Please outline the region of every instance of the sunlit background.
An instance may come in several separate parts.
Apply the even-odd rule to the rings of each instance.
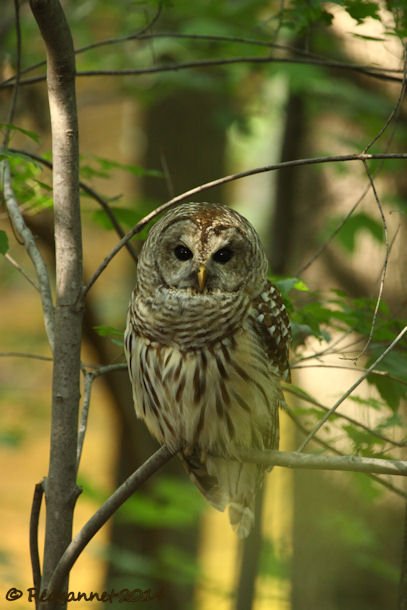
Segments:
[[[126,231],[147,212],[176,194],[223,175],[291,159],[362,152],[398,109],[373,151],[405,151],[406,106],[397,107],[402,83],[374,78],[322,61],[374,65],[379,69],[403,68],[403,45],[393,33],[395,16],[373,3],[352,2],[353,12],[335,3],[293,2],[280,19],[281,2],[167,2],[147,33],[204,34],[229,38],[221,41],[159,36],[91,49],[76,56],[78,70],[113,70],[231,57],[254,57],[254,61],[144,75],[79,77],[78,86],[82,179],[109,202]],[[371,610],[395,607],[400,566],[403,504],[401,497],[361,475],[274,469],[266,481],[263,511],[263,539],[253,604],[236,599],[246,571],[241,567],[241,549],[224,515],[207,506],[174,459],[133,497],[88,546],[71,573],[70,591],[96,591],[143,588],[162,595],[146,605],[151,609],[254,610]],[[334,288],[354,298],[377,297],[386,252],[379,208],[371,191],[362,163],[337,163],[259,174],[204,193],[198,199],[228,203],[248,217],[258,230],[268,252],[274,276],[300,277],[310,289],[327,297]],[[0,329],[0,462],[4,485],[0,509],[0,600],[11,585],[26,590],[32,582],[28,550],[29,516],[34,485],[48,473],[51,365],[38,294],[20,271],[33,278],[31,263],[11,232],[4,208],[0,209],[1,227],[9,236],[9,256],[0,260],[1,304]],[[134,415],[126,370],[98,378],[94,383],[88,428],[80,470],[83,492],[77,503],[75,532],[116,486],[157,448]],[[125,249],[114,259],[90,293],[84,328],[83,362],[89,366],[124,362],[120,339],[137,268]],[[352,359],[364,348],[355,335],[331,331],[332,350],[324,340],[313,337],[293,352],[293,382],[328,407],[358,378],[366,359]],[[385,214],[391,246],[383,295],[393,316],[400,319],[406,313],[406,173],[401,161],[371,166]],[[80,0],[63,2],[77,47],[134,33],[149,23],[158,8],[151,3]],[[18,197],[42,253],[52,269],[53,245],[48,169],[35,162],[25,162],[11,158]],[[13,131],[12,148],[49,156],[50,138],[46,89],[42,82],[21,87],[15,123],[29,132]],[[90,196],[82,195],[85,273],[89,277],[118,239],[98,205]],[[399,441],[401,405],[391,421],[379,404],[380,394],[367,383],[358,389],[359,402],[348,401],[340,410],[369,428],[380,424],[389,437]],[[2,81],[14,73],[16,58],[12,2],[2,8],[5,15],[0,42]],[[43,59],[42,45],[27,4],[22,4],[23,68]],[[353,431],[329,426],[327,440],[346,453],[375,449]],[[303,438],[286,413],[281,414],[282,450],[293,450]],[[354,223],[319,251],[360,198]],[[301,63],[255,63],[255,58],[269,56],[308,59]],[[6,124],[11,91],[0,89],[0,121]],[[255,46],[248,39],[287,45],[280,49]],[[308,297],[298,289],[293,296],[301,304]],[[287,393],[289,405],[298,406],[298,398]],[[145,233],[133,240],[139,250]],[[391,457],[403,457],[402,449],[391,452]],[[15,609],[27,607],[23,601],[12,604]],[[320,351],[327,351],[319,358],[306,358]],[[366,310],[367,326],[373,310]],[[95,601],[85,607],[102,607]],[[33,74],[45,74],[41,66]]]

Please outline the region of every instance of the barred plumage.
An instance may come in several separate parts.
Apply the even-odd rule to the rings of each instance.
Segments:
[[[234,460],[241,448],[265,449],[279,447],[278,409],[284,402],[279,379],[288,376],[288,355],[289,323],[279,292],[266,279],[267,261],[257,234],[248,221],[232,210],[220,205],[191,203],[181,205],[169,212],[152,228],[140,255],[136,285],[130,302],[125,339],[125,347],[137,416],[144,420],[152,436],[171,449],[181,446],[180,456],[193,481],[213,506],[222,511],[228,505],[231,524],[240,538],[246,537],[252,528],[254,494],[264,477],[264,467]]]

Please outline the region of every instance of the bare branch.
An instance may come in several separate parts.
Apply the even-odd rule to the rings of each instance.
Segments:
[[[364,160],[363,164],[379,211],[382,223],[385,243],[385,254],[380,277],[379,289],[368,338],[366,343],[362,350],[358,356],[360,358],[365,353],[369,346],[374,333],[378,313],[382,299],[390,252],[390,247],[388,233],[387,222],[379,196],[377,192],[373,177],[370,172],[367,164]]]
[[[142,68],[133,68],[109,70],[95,70],[77,71],[76,77],[137,76],[178,71],[189,69],[197,69],[211,67],[217,67],[238,64],[267,64],[276,63],[280,64],[311,65],[342,70],[346,70],[363,74],[370,77],[391,82],[402,82],[404,77],[396,76],[402,71],[395,69],[378,69],[373,66],[354,65],[340,62],[321,59],[266,56],[265,57],[253,56],[243,56],[239,57],[197,60],[195,61],[161,65]],[[45,80],[45,76],[42,75],[34,77],[30,77],[20,81],[20,86],[26,86],[36,84]],[[0,83],[0,89],[12,87],[13,79],[9,79]]]
[[[330,470],[368,473],[385,474],[403,476],[407,476],[407,461],[382,459],[354,456],[335,456],[306,454],[298,452],[286,452],[275,450],[264,451],[251,449],[249,450],[240,450],[239,454],[239,458],[243,461],[270,466],[278,466],[297,469]]]
[[[41,587],[41,569],[38,545],[38,530],[41,507],[44,491],[44,482],[42,481],[35,486],[30,518],[30,553],[34,587],[38,592]],[[35,603],[36,610],[38,610],[38,602],[36,598]]]
[[[43,361],[52,362],[54,358],[37,354],[22,352],[0,352],[0,357],[12,357],[23,358],[39,360]]]
[[[305,447],[326,422],[335,411],[354,390],[358,387],[386,356],[401,340],[407,332],[407,325],[386,349],[365,372],[341,397],[326,413],[323,418],[319,421],[299,447],[298,452],[303,451]]]
[[[222,177],[188,190],[175,197],[158,207],[144,218],[119,241],[109,254],[105,258],[95,272],[84,289],[84,296],[89,290],[111,261],[124,246],[131,239],[138,233],[152,220],[158,215],[180,202],[191,197],[202,193],[215,187],[240,179],[267,172],[274,171],[287,167],[312,165],[319,164],[343,162],[364,161],[376,159],[384,159],[388,160],[401,159],[407,159],[407,153],[396,153],[376,154],[357,153],[348,155],[326,156],[301,159],[288,161],[256,168],[232,174]]]
[[[64,579],[85,547],[93,537],[124,502],[150,477],[174,455],[164,446],[155,453],[124,482],[109,498],[88,521],[74,538],[61,558],[49,583],[47,591],[48,595],[59,592]],[[407,475],[407,461],[386,460],[353,456],[325,456],[286,452],[249,450],[240,452],[239,460],[270,466],[280,466],[290,468],[349,471],[357,472],[389,474],[403,476]]]
[[[172,458],[173,454],[164,446],[155,453],[141,466],[124,481],[81,529],[69,545],[62,556],[48,584],[47,591],[48,596],[60,591],[64,581],[78,557],[89,542],[107,521],[128,498],[149,478],[160,468]]]
[[[49,343],[53,351],[54,347],[54,311],[47,267],[36,244],[32,233],[25,223],[25,222],[14,194],[11,182],[10,168],[7,160],[0,161],[0,171],[3,184],[3,188],[4,198],[10,219],[17,234],[21,239],[27,252],[30,257],[35,269],[38,280],[44,318],[44,323]]]
[[[4,256],[5,256],[5,258],[14,268],[18,270],[21,274],[31,285],[35,290],[39,291],[39,287],[37,283],[33,280],[31,278],[29,275],[19,263],[7,252]]]
[[[78,472],[82,454],[85,437],[87,429],[88,418],[90,405],[92,385],[95,377],[92,372],[85,372],[84,391],[84,396],[78,431],[77,452],[77,470]]]

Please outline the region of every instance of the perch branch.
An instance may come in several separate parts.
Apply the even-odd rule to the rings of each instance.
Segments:
[[[120,486],[96,512],[82,528],[69,545],[60,560],[49,582],[47,594],[60,592],[63,581],[82,551],[94,536],[122,504],[151,476],[171,458],[173,454],[164,446],[157,451]],[[278,466],[290,468],[346,471],[399,475],[407,476],[407,461],[378,459],[353,456],[324,456],[291,452],[249,450],[240,452],[238,458],[244,461],[270,466]]]
[[[385,474],[407,476],[407,461],[382,459],[354,456],[333,456],[306,454],[298,452],[286,452],[274,450],[264,451],[251,449],[239,452],[239,458],[243,461],[269,466],[270,465],[298,469],[327,470],[345,471],[366,473]]]

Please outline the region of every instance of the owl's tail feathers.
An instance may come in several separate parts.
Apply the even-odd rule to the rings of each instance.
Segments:
[[[224,491],[219,485],[218,479],[214,476],[209,474],[205,465],[200,458],[198,452],[193,452],[187,456],[180,454],[181,460],[188,473],[190,478],[202,494],[210,503],[213,507],[220,511],[224,511],[228,500],[228,498]]]
[[[254,523],[254,513],[251,507],[237,502],[231,502],[229,505],[229,518],[232,528],[236,534],[240,539],[246,538],[250,533]]]

